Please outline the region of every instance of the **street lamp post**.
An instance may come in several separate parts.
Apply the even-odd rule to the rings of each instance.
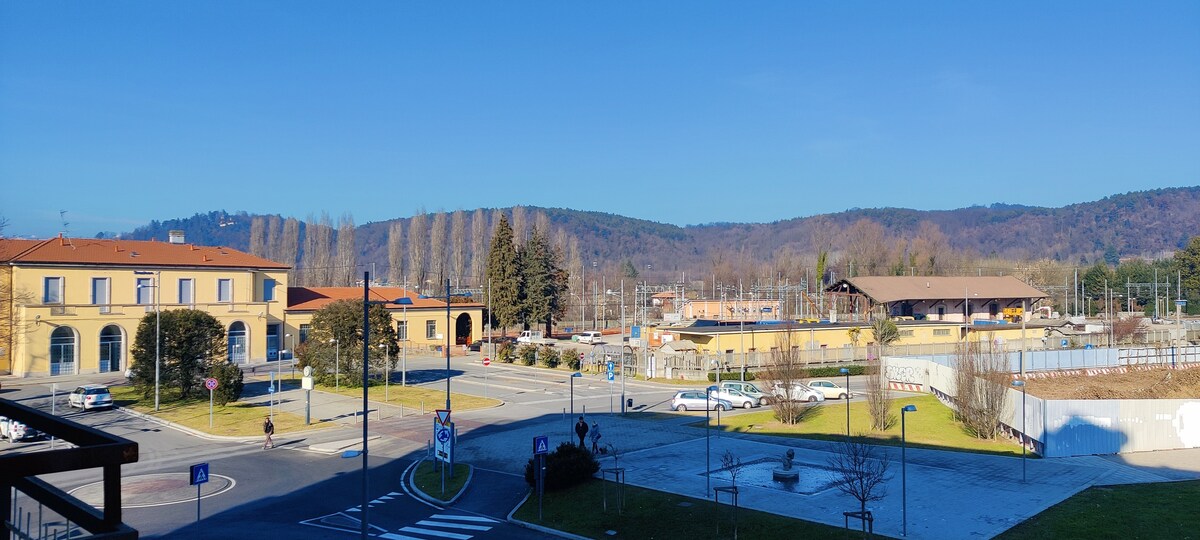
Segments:
[[[451,280],[447,277],[445,298],[446,308],[446,343],[445,347],[446,369],[446,410],[451,410],[451,383],[450,356],[451,334],[451,300],[452,296],[467,297],[471,296],[470,292],[453,295],[451,293]]]
[[[390,365],[390,348],[389,344],[385,342],[378,346],[385,349],[385,402],[386,404],[389,400]]]
[[[570,415],[568,418],[569,423],[575,418],[574,413],[573,399],[574,391],[574,379],[582,377],[581,372],[577,371],[572,373],[570,377]],[[568,431],[568,439],[570,436],[570,428]]]
[[[849,439],[851,433],[850,430],[850,396],[851,396],[849,379],[850,375],[850,370],[847,368],[841,368],[839,373],[845,375],[846,381],[846,431],[847,439]]]
[[[146,286],[139,285],[138,288],[153,288],[155,296],[154,302],[156,319],[155,332],[155,411],[159,411],[160,391],[160,370],[161,358],[160,354],[161,330],[160,320],[161,318],[159,285],[161,280],[161,271],[135,271],[134,275],[154,275],[152,285]]]
[[[1022,457],[1022,483],[1027,482],[1026,469],[1026,442],[1025,440],[1027,436],[1026,431],[1026,384],[1024,380],[1013,380],[1011,386],[1020,388],[1022,393],[1022,418],[1021,435]]]
[[[340,391],[340,341],[336,338],[331,338],[329,342],[335,344],[335,391]]]
[[[916,412],[916,406],[911,404],[905,406],[901,409],[902,417],[902,536],[907,536],[907,512],[906,489],[906,441],[905,414],[908,412]]]

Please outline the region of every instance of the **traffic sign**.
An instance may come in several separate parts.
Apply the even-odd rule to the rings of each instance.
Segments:
[[[488,367],[486,366],[490,366],[491,362],[490,358],[485,357],[482,362],[483,366]]]
[[[582,362],[584,359],[585,358],[585,354],[582,352],[580,352],[579,355],[579,360]]]
[[[451,410],[436,410],[437,422],[443,425],[448,425],[451,412]]]
[[[215,378],[205,378],[205,387],[209,390],[215,390],[218,386],[218,380]]]
[[[452,462],[454,435],[454,423],[442,424],[435,421],[434,426],[434,443],[435,457],[438,461],[447,462]]]
[[[190,485],[197,485],[209,482],[209,463],[201,463],[190,466]]]
[[[1184,307],[1188,304],[1186,299],[1177,299],[1179,300],[1175,300],[1175,305],[1179,307]]]
[[[536,436],[533,438],[534,454],[537,455],[543,455],[548,453],[548,436]]]

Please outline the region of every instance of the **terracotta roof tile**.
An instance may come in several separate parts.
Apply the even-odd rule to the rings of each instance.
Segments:
[[[55,238],[34,242],[35,245],[23,248],[8,260],[14,263],[74,265],[78,264],[153,267],[197,267],[275,269],[286,270],[289,266],[223,246],[199,246],[191,244],[174,244],[167,242],[108,239]],[[20,248],[22,243],[32,241],[0,239],[0,260],[5,260],[4,254]]]
[[[0,262],[8,262],[25,251],[39,244],[44,241],[38,240],[2,239],[0,239]]]
[[[361,287],[288,287],[288,311],[313,311],[318,310],[331,303],[341,300],[361,300],[363,296],[363,291]],[[388,301],[403,297],[409,297],[413,304],[405,306],[389,303],[384,306],[389,309],[399,309],[406,307],[413,309],[423,309],[436,308],[445,309],[446,303],[436,298],[421,298],[417,294],[398,287],[371,287],[370,292],[373,301]],[[459,303],[455,302],[451,304],[456,307],[478,307],[483,305],[476,303]]]

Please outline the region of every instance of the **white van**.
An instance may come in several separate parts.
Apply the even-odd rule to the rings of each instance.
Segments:
[[[597,331],[588,331],[579,335],[578,342],[582,344],[598,344],[603,343],[602,333]]]

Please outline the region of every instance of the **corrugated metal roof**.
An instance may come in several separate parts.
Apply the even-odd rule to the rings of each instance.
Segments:
[[[903,301],[936,300],[960,300],[968,296],[974,299],[995,299],[1046,298],[1047,294],[1011,276],[959,277],[933,276],[925,277],[915,276],[865,276],[842,280],[825,289],[833,293],[841,289],[841,283],[848,283],[852,288],[879,303]]]
[[[15,264],[92,265],[153,267],[193,267],[270,269],[287,270],[289,266],[242,252],[231,248],[218,246],[199,246],[192,244],[173,244],[168,242],[104,239],[56,238],[38,241],[0,239],[0,260],[5,260],[4,254],[11,253],[6,261]]]

